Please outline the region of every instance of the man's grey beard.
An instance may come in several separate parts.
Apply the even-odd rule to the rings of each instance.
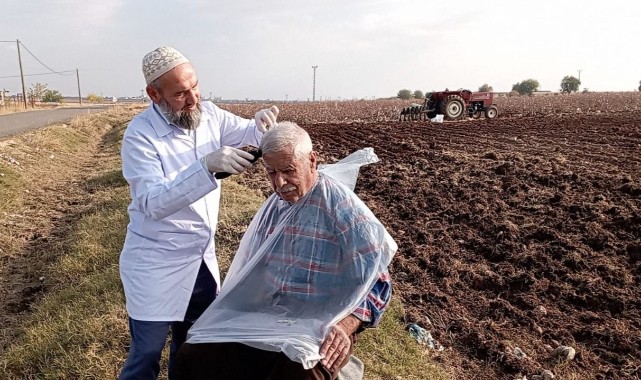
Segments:
[[[192,111],[173,111],[165,99],[161,99],[159,106],[164,115],[166,116],[170,123],[172,123],[184,129],[191,130],[195,130],[199,126],[201,119],[202,113],[202,109],[200,103],[196,104],[196,109]]]

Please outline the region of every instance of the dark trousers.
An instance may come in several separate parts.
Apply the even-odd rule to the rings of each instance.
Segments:
[[[160,372],[160,360],[170,327],[172,332],[169,361],[169,379],[173,380],[175,376],[175,367],[177,351],[186,339],[187,332],[196,320],[215,299],[217,286],[211,274],[203,261],[200,267],[184,320],[183,322],[156,322],[135,320],[129,317],[129,324],[131,339],[131,343],[128,356],[119,378],[121,380],[155,380]]]
[[[176,380],[332,380],[337,378],[338,370],[332,373],[319,363],[311,369],[307,370],[300,364],[292,361],[283,353],[262,350],[238,343],[210,343],[194,344],[184,343],[179,350],[176,362]],[[350,353],[338,369],[346,365],[352,352],[354,344],[353,335]]]

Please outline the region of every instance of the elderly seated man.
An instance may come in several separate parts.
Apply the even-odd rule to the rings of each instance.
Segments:
[[[264,134],[260,147],[268,177],[275,192],[263,205],[250,224],[243,238],[218,297],[193,326],[178,354],[176,369],[180,379],[289,379],[335,379],[339,371],[348,361],[353,350],[356,334],[365,328],[377,325],[391,297],[391,282],[387,267],[398,247],[377,218],[350,189],[329,175],[317,170],[317,156],[308,133],[292,122],[281,122]]]

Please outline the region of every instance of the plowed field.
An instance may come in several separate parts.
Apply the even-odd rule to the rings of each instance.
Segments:
[[[356,190],[397,240],[400,249],[391,267],[396,296],[402,300],[407,312],[405,322],[423,325],[446,349],[432,356],[453,370],[457,379],[513,379],[519,374],[530,379],[546,368],[562,379],[632,379],[641,377],[641,133],[641,111],[609,113],[557,115],[553,117],[502,117],[492,120],[474,120],[436,124],[411,122],[329,123],[298,123],[309,131],[323,163],[333,162],[362,147],[373,147],[382,162],[362,168]],[[558,364],[551,359],[551,352],[561,344],[576,349],[574,360]],[[256,181],[263,169],[257,170],[249,181]]]

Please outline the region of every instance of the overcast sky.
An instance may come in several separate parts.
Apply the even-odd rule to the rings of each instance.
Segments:
[[[191,60],[197,70],[202,95],[234,99],[306,100],[312,97],[314,65],[316,69],[316,99],[353,99],[394,96],[401,89],[428,91],[461,88],[476,90],[485,82],[498,91],[509,91],[513,84],[531,78],[539,81],[541,90],[557,91],[564,75],[581,76],[581,87],[594,91],[631,91],[637,88],[641,79],[641,2],[634,0],[587,1],[553,0],[526,1],[510,0],[469,1],[395,0],[282,0],[278,1],[144,0],[0,0],[0,42],[0,54],[0,77],[20,75],[16,38],[44,64],[55,71],[72,70],[72,75],[38,75],[25,77],[26,86],[39,82],[68,96],[77,94],[75,68],[79,70],[81,94],[96,93],[105,96],[139,96],[145,85],[141,69],[142,58],[148,52],[164,44],[176,48]],[[28,75],[51,72],[21,47],[24,72]],[[0,78],[0,86],[14,93],[21,92],[20,78]]]

